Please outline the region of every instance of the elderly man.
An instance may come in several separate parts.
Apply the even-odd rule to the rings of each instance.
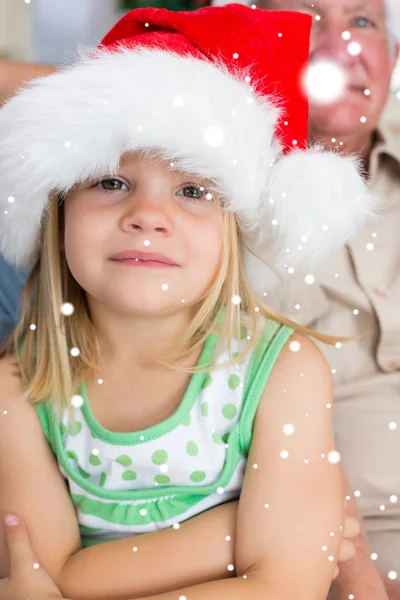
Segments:
[[[380,572],[390,598],[400,600],[400,241],[400,142],[379,122],[388,97],[391,78],[398,54],[396,20],[399,25],[400,0],[347,0],[261,0],[265,9],[296,10],[312,14],[314,21],[310,52],[312,61],[331,59],[348,75],[348,84],[343,97],[330,105],[312,104],[310,112],[310,139],[349,153],[358,152],[362,157],[372,193],[384,199],[380,220],[365,227],[348,245],[347,249],[336,254],[318,273],[286,273],[281,289],[267,298],[272,306],[303,324],[332,335],[355,336],[354,341],[333,347],[321,347],[331,365],[336,388],[334,412],[338,448],[342,456],[342,466],[354,492],[350,506],[355,515],[357,498],[368,540],[360,536],[356,558],[342,568],[337,587],[337,597],[370,600],[383,597],[371,569],[370,556]]]

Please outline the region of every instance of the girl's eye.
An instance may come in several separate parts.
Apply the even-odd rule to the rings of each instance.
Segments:
[[[206,193],[204,188],[202,187],[198,187],[193,185],[189,185],[180,189],[177,193],[177,195],[186,197],[187,198],[194,200],[199,200],[204,198]]]
[[[366,28],[370,26],[374,27],[374,23],[369,19],[364,17],[357,17],[356,19],[355,17],[354,24],[355,26],[361,28]]]
[[[129,191],[129,189],[125,183],[118,179],[115,179],[112,178],[108,179],[104,179],[94,186],[98,189],[101,185],[103,190],[108,191],[120,191],[122,188],[119,186],[125,186],[126,190],[123,191]]]

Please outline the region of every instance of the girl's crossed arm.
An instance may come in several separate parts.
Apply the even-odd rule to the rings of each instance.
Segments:
[[[17,513],[25,522],[30,532],[32,543],[41,566],[47,570],[65,596],[78,599],[97,598],[117,599],[164,592],[179,587],[188,586],[229,576],[227,567],[234,559],[237,502],[232,502],[206,512],[182,524],[179,530],[169,528],[161,531],[104,543],[82,550],[76,514],[65,483],[43,433],[35,410],[29,403],[21,400],[22,389],[14,362],[9,359],[2,359],[0,366],[0,519],[7,513]],[[9,563],[3,526],[0,526],[0,578],[8,576]],[[232,538],[228,543],[224,538],[228,535]],[[140,549],[133,553],[134,545]]]
[[[181,597],[190,600],[244,600],[326,600],[342,539],[344,512],[343,493],[339,466],[330,454],[334,449],[332,430],[332,408],[333,395],[331,375],[328,364],[316,345],[307,338],[295,334],[291,339],[302,344],[299,352],[291,352],[289,342],[279,358],[264,391],[256,416],[251,449],[243,488],[239,504],[236,543],[236,578],[217,581],[146,598],[149,600],[176,600]]]
[[[219,578],[233,552],[222,535],[232,516],[225,506],[200,516],[202,526],[190,530],[195,524],[195,518],[176,531],[168,530],[140,537],[153,537],[151,551],[142,554],[142,562],[137,562],[138,553],[132,553],[132,538],[80,550],[79,532],[73,507],[64,483],[42,433],[36,415],[31,407],[18,401],[18,395],[0,393],[1,400],[11,417],[8,437],[1,432],[1,457],[13,438],[14,485],[10,485],[10,463],[2,458],[0,466],[0,487],[9,491],[0,497],[2,511],[20,514],[27,524],[40,562],[56,580],[65,595],[76,600],[83,598],[103,599],[136,597],[169,587],[159,579],[169,575],[171,584],[192,586],[180,590],[179,595],[190,594],[191,600],[198,600],[218,594],[218,598],[257,598],[261,592],[266,599],[325,599],[330,584],[342,536],[343,502],[339,469],[326,459],[333,448],[331,423],[332,386],[329,369],[322,355],[311,341],[297,335],[302,351],[294,353],[287,348],[279,359],[265,390],[257,412],[252,445],[238,514],[236,549],[236,578],[196,585],[204,572],[204,581]],[[221,513],[210,528],[204,525],[218,509]],[[177,599],[176,590],[152,598]],[[204,553],[197,542],[196,533],[203,532]],[[292,425],[295,431],[288,437],[284,432],[284,425]],[[155,544],[155,536],[163,536],[165,544]],[[29,430],[36,431],[34,449]]]

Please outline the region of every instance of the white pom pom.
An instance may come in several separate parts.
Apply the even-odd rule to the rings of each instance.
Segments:
[[[244,249],[244,261],[246,272],[250,282],[259,296],[261,292],[276,289],[282,281],[278,273],[285,267],[290,268],[292,272],[299,268],[308,270],[317,267],[332,253],[344,245],[368,219],[374,219],[377,214],[378,200],[370,195],[365,182],[359,172],[359,160],[355,157],[346,157],[337,153],[324,151],[321,147],[316,146],[306,151],[296,150],[277,160],[271,172],[257,234],[246,236],[245,242],[252,251],[270,266],[270,268]],[[267,198],[274,198],[272,203]]]
[[[265,218],[277,220],[277,225],[270,229],[270,235],[274,235],[277,246],[275,253],[275,265],[282,266],[289,263],[291,267],[313,267],[320,263],[330,254],[344,245],[367,220],[376,216],[377,200],[368,193],[366,184],[358,172],[359,162],[356,157],[346,157],[334,152],[328,152],[317,146],[307,151],[295,151],[277,161],[271,172],[269,187],[269,193],[276,201],[266,206]]]

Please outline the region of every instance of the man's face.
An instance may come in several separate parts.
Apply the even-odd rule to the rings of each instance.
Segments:
[[[386,27],[383,0],[266,0],[264,6],[277,10],[294,10],[310,14],[313,18],[310,55],[310,60],[331,59],[344,69],[348,80],[345,96],[333,105],[320,105],[314,104],[310,106],[310,133],[338,138],[345,136],[370,132],[376,127],[386,104],[389,92],[392,73],[396,63],[398,47],[390,41]],[[351,42],[357,42],[361,48],[361,52],[355,56],[349,53],[348,48]]]

